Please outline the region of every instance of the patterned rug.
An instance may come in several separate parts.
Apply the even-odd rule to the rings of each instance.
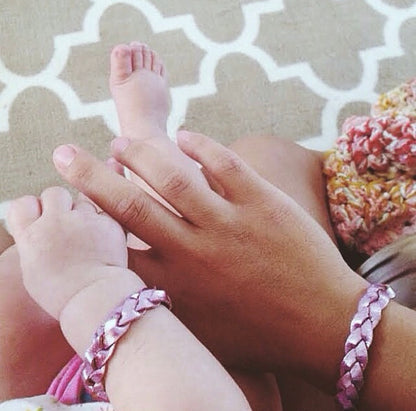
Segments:
[[[207,134],[226,144],[244,135],[275,135],[298,142],[306,147],[323,150],[331,146],[345,118],[352,114],[367,114],[378,94],[416,75],[416,1],[411,0],[165,0],[4,0],[0,3],[0,163],[2,174],[0,189],[0,223],[6,212],[7,201],[23,194],[37,194],[46,186],[63,184],[51,163],[51,153],[57,145],[68,142],[79,144],[104,159],[108,154],[108,144],[119,131],[115,109],[108,90],[108,58],[112,45],[139,39],[156,49],[164,59],[170,75],[172,111],[167,125],[172,139],[180,126]],[[317,404],[316,409],[323,410],[324,406]]]
[[[2,175],[0,190],[0,218],[5,214],[5,201],[27,193],[37,194],[48,185],[63,184],[51,165],[51,151],[59,143],[76,142],[103,158],[108,154],[108,143],[118,132],[117,120],[107,85],[109,52],[114,44],[139,39],[161,52],[170,74],[172,108],[168,126],[172,138],[179,126],[206,133],[225,143],[245,135],[270,134],[297,141],[308,147],[322,150],[330,147],[344,118],[352,113],[365,113],[378,94],[415,75],[416,4],[410,0],[289,0],[229,0],[191,1],[179,0],[35,0],[12,0],[0,4],[0,156]]]

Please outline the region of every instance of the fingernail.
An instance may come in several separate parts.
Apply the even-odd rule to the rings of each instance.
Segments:
[[[123,137],[118,137],[111,142],[111,148],[114,153],[121,153],[129,146],[130,142],[131,141],[127,138]]]
[[[65,167],[63,168],[69,167],[75,157],[77,153],[75,146],[71,145],[63,145],[56,148],[53,154],[53,159],[56,165],[60,167]]]

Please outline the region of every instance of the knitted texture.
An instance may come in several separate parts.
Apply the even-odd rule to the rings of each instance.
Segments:
[[[372,115],[376,116],[385,115],[395,117],[399,115],[403,115],[412,118],[416,118],[416,77],[386,93],[382,94],[372,108]]]
[[[359,302],[357,311],[352,320],[350,327],[350,332],[345,344],[345,355],[341,363],[340,370],[340,378],[337,384],[338,393],[337,400],[344,410],[356,410],[356,406],[359,398],[358,394],[364,382],[363,375],[368,362],[368,351],[373,339],[373,331],[381,319],[381,312],[395,295],[394,291],[389,286],[382,284],[371,284]]]
[[[105,323],[99,328],[95,334],[92,345],[86,350],[84,361],[84,368],[82,371],[82,377],[85,387],[93,398],[104,401],[109,401],[105,391],[104,380],[107,364],[114,352],[117,342],[128,330],[132,322],[138,319],[142,316],[149,310],[164,304],[170,309],[171,307],[171,301],[164,291],[160,290],[144,288],[143,290],[130,296],[119,306],[110,315]]]
[[[412,81],[392,91],[392,97],[384,97],[384,101],[395,101],[389,105],[385,102],[383,107],[389,115],[370,117],[351,117],[345,121],[341,136],[337,139],[335,148],[329,151],[324,162],[324,173],[327,177],[327,190],[330,213],[335,232],[340,239],[349,247],[370,255],[404,234],[416,234],[416,117],[408,117],[397,113],[399,109],[407,112],[416,111],[416,107],[405,106],[405,102],[414,104],[414,92],[416,82]],[[402,96],[399,100],[397,90],[411,92],[407,99]],[[375,105],[374,111],[381,112],[381,102]],[[391,96],[388,92],[385,96]]]

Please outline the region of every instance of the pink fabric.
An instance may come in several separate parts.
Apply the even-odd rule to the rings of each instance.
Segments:
[[[69,405],[81,403],[81,396],[84,386],[81,378],[81,374],[83,366],[83,361],[79,356],[75,355],[59,373],[53,381],[46,394],[48,394],[53,396],[62,403]]]

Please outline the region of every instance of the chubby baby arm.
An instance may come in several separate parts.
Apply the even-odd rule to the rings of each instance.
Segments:
[[[127,252],[125,235],[121,227],[106,214],[99,213],[93,204],[86,201],[74,203],[69,193],[62,188],[51,188],[44,191],[40,198],[29,196],[17,200],[13,205],[8,219],[21,257],[24,283],[29,293],[41,307],[59,320],[66,338],[81,357],[89,345],[94,332],[114,308],[130,295],[146,286],[132,271],[127,269]],[[132,410],[139,404],[146,409],[196,409],[219,410],[250,409],[246,399],[233,380],[203,345],[165,307],[158,307],[133,324],[117,345],[114,356],[109,361],[105,383],[110,400],[117,410]]]

